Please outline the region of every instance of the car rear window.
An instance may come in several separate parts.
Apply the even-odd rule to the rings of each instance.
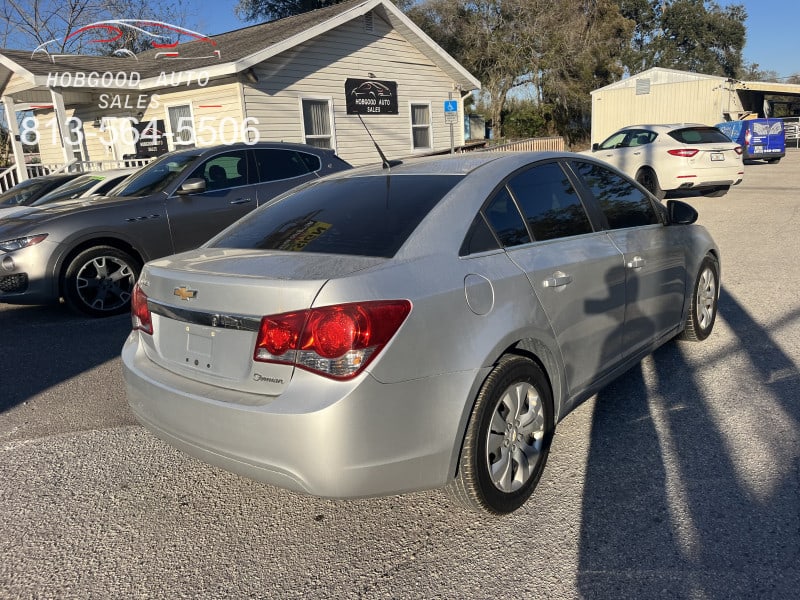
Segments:
[[[320,181],[255,211],[209,243],[210,247],[326,253],[381,257],[392,257],[435,205],[462,179],[464,175],[395,175],[387,174]]]
[[[669,132],[669,136],[682,143],[691,144],[720,143],[720,142],[729,143],[732,141],[726,135],[714,127],[691,127],[676,130]]]

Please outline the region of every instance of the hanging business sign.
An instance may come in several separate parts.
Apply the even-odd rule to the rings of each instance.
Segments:
[[[135,138],[136,140],[136,156],[140,158],[158,156],[168,152],[167,136],[165,130],[165,125],[163,120],[153,120],[132,124],[138,134]]]
[[[382,81],[371,79],[352,79],[348,78],[345,83],[345,90],[347,114],[385,114],[398,115],[397,83],[393,81]]]

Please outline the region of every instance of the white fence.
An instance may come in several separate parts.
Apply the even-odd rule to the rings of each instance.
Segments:
[[[547,137],[545,138],[533,138],[507,143],[502,145],[487,147],[481,150],[488,152],[520,152],[543,151],[565,151],[565,143],[563,137]]]
[[[139,168],[144,166],[154,159],[146,158],[98,161],[74,161],[65,165],[56,163],[39,163],[26,165],[28,179],[44,175],[71,172],[85,173],[124,168]],[[15,164],[11,166],[0,172],[0,193],[3,193],[20,182]]]

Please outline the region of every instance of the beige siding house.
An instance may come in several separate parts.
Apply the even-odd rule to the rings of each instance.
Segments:
[[[124,57],[68,56],[26,51],[0,50],[0,95],[7,115],[22,113],[28,116],[17,131],[15,119],[9,119],[13,134],[27,140],[38,138],[40,159],[53,170],[72,162],[85,169],[113,167],[124,159],[182,147],[265,140],[303,142],[335,149],[340,156],[356,166],[380,161],[369,133],[390,159],[444,151],[464,144],[463,98],[481,84],[388,0],[350,0],[331,7],[182,44],[174,49],[175,58],[164,58],[155,50]],[[15,167],[0,174],[0,187],[12,174],[15,181],[29,176],[23,164],[21,143],[15,143]]]
[[[713,125],[728,120],[737,120],[754,114],[763,117],[768,105],[764,100],[771,95],[800,95],[800,85],[766,82],[747,82],[721,77],[661,68],[652,68],[640,73],[591,92],[592,102],[592,143],[600,143],[620,128],[638,124],[665,123],[699,123]]]

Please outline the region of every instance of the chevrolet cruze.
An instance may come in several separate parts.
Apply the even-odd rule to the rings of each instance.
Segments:
[[[147,263],[132,295],[133,330],[121,351],[129,402],[138,419],[157,436],[207,462],[277,486],[327,497],[370,496],[445,486],[466,506],[495,513],[512,512],[525,502],[541,477],[556,424],[573,408],[671,338],[706,339],[715,324],[720,277],[720,251],[689,205],[675,200],[663,206],[639,185],[599,160],[567,153],[522,153],[419,159],[386,169],[378,167],[348,171],[303,186],[261,207],[198,249]]]

